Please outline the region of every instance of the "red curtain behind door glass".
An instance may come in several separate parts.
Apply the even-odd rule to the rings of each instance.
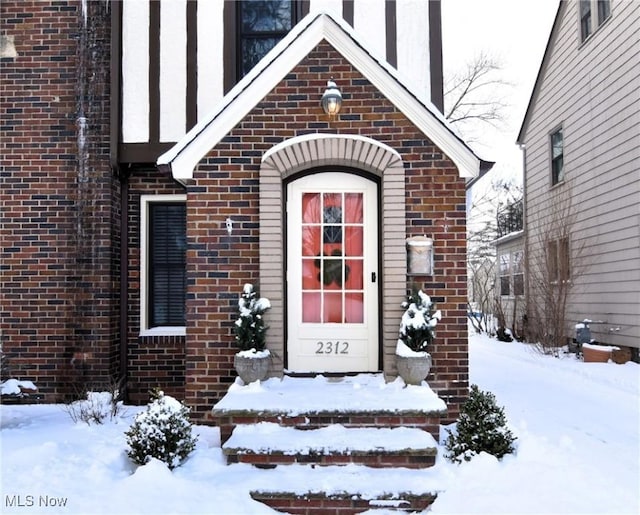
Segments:
[[[302,267],[302,321],[306,323],[362,323],[364,310],[363,249],[363,193],[303,193],[302,200],[302,239],[301,243]]]

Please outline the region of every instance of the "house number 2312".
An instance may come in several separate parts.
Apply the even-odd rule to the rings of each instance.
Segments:
[[[325,342],[320,341],[316,343],[316,354],[349,354],[349,342],[338,342],[340,341],[332,342],[331,341]]]

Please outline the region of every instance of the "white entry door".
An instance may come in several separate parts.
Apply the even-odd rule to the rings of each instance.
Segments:
[[[378,224],[376,183],[357,175],[339,172],[326,172],[306,176],[288,184],[287,227],[287,251],[288,369],[294,372],[354,372],[377,371],[379,354],[378,315]]]

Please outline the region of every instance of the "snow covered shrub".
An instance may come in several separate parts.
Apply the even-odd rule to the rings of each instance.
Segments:
[[[399,340],[410,349],[415,352],[425,352],[429,344],[431,344],[435,337],[434,329],[441,318],[441,311],[434,311],[434,306],[429,296],[421,290],[414,291],[401,306],[406,309],[401,320],[399,336]]]
[[[234,326],[235,338],[240,351],[249,351],[253,349],[258,352],[265,350],[266,340],[266,332],[268,328],[264,323],[263,314],[272,306],[267,298],[259,298],[252,284],[245,284],[238,304],[240,315],[236,321]]]
[[[479,390],[478,385],[472,385],[469,398],[462,407],[456,426],[456,434],[447,429],[449,435],[445,442],[445,447],[449,452],[444,456],[451,461],[459,463],[463,460],[470,461],[472,457],[482,452],[486,452],[495,456],[499,459],[505,455],[514,452],[513,444],[516,439],[506,425],[506,419],[503,408],[497,405],[495,397],[492,393]]]
[[[170,469],[177,467],[191,452],[195,447],[197,437],[192,436],[192,425],[189,421],[188,417],[190,409],[172,397],[164,395],[161,390],[154,390],[151,394],[152,400],[145,411],[138,414],[129,430],[125,432],[129,449],[126,454],[137,464],[143,465],[155,458],[167,464]]]
[[[102,424],[107,418],[112,419],[118,416],[122,408],[122,402],[117,400],[117,395],[112,392],[99,392],[87,391],[85,399],[77,400],[66,405],[64,409],[69,415],[75,424],[80,420],[90,425],[93,423],[98,424]]]

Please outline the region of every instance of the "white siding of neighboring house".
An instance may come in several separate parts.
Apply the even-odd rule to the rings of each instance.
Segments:
[[[591,326],[597,340],[607,343],[640,347],[640,2],[619,0],[611,3],[612,15],[586,42],[580,44],[577,2],[563,2],[554,39],[550,42],[549,53],[538,78],[537,94],[532,100],[528,122],[521,137],[526,145],[526,171],[525,176],[527,239],[532,251],[537,241],[536,227],[532,224],[539,212],[546,209],[549,198],[559,199],[572,192],[572,208],[576,222],[571,241],[572,250],[584,247],[586,269],[577,277],[569,309],[571,323],[586,318],[607,322]],[[551,187],[549,134],[561,124],[563,128],[565,183]]]

